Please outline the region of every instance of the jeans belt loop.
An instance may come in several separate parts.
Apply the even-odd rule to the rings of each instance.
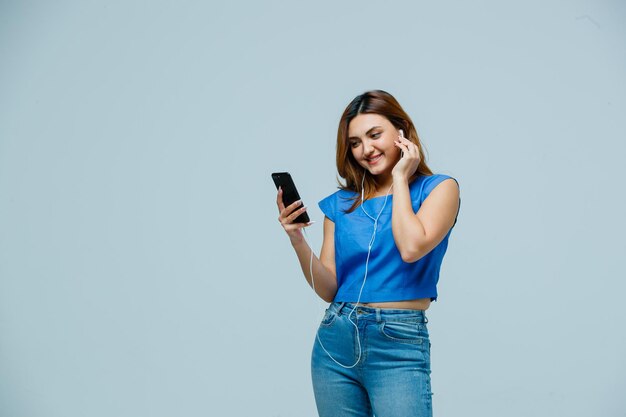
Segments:
[[[337,315],[340,315],[342,310],[346,303],[345,302],[341,302],[338,307],[337,310]]]

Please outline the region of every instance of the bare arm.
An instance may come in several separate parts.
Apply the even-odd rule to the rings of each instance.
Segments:
[[[326,302],[332,302],[337,291],[337,286],[335,269],[334,248],[334,223],[325,216],[324,223],[324,238],[322,248],[320,254],[320,259],[311,253],[312,250],[304,238],[302,231],[303,228],[308,226],[312,223],[293,223],[293,220],[302,213],[306,211],[306,207],[300,207],[301,202],[296,202],[286,207],[282,204],[282,190],[278,190],[277,203],[280,214],[278,219],[281,224],[287,233],[298,258],[303,273],[309,285],[312,285],[311,270],[312,268],[314,283],[314,287],[317,294]]]
[[[417,213],[413,212],[407,180],[399,179],[394,179],[394,194],[392,216],[392,230],[395,242],[405,262],[414,262],[422,258],[440,243],[453,225],[459,206],[459,190],[457,182],[453,179],[446,179],[436,186],[422,204]]]
[[[408,180],[415,172],[420,162],[419,150],[417,145],[406,139],[401,134],[396,142],[397,146],[403,151],[403,155],[392,171],[394,193],[392,215],[392,231],[394,239],[403,260],[410,263],[418,260],[427,254],[442,241],[453,225],[459,209],[459,192],[458,183],[452,178],[444,180],[433,189],[422,204],[417,213],[413,212]]]
[[[317,294],[326,302],[332,302],[337,291],[337,285],[334,255],[334,223],[325,216],[324,223],[324,238],[322,247],[319,258],[313,254],[313,271],[314,287]],[[300,241],[292,241],[292,245],[295,250],[303,272],[308,283],[312,286],[311,274],[311,249],[304,239]]]

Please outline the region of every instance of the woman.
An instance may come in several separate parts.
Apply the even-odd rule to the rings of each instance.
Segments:
[[[307,280],[319,296],[330,304],[319,327],[312,354],[312,380],[318,413],[322,417],[353,417],[357,416],[396,417],[432,416],[430,377],[430,343],[425,312],[437,297],[436,286],[443,257],[460,208],[459,186],[455,179],[445,175],[434,175],[424,161],[422,147],[413,123],[393,96],[381,89],[360,94],[347,106],[340,120],[337,138],[337,169],[344,182],[338,191],[320,201],[319,206],[325,215],[323,243],[319,258],[314,256],[302,233],[303,228],[311,224],[294,223],[294,219],[306,210],[300,201],[285,207],[282,202],[282,189],[278,191],[279,220],[290,239]]]

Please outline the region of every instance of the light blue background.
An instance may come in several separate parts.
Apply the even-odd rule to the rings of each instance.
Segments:
[[[457,177],[461,185],[462,207],[441,272],[440,300],[429,309],[435,414],[439,416],[626,416],[625,251],[626,7],[623,1],[422,1],[222,2],[129,0],[125,1],[2,1],[0,10],[0,415],[4,417],[269,416],[315,416],[309,369],[310,352],[324,305],[307,287],[294,254],[278,222],[271,172],[290,170],[316,224],[308,234],[317,250],[321,244],[321,215],[316,202],[335,190],[335,135],[341,112],[353,97],[372,88],[392,92],[412,117],[427,150],[432,170]]]

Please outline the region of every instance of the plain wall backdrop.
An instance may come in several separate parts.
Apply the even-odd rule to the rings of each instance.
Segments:
[[[307,286],[294,253],[278,221],[271,171],[290,171],[316,224],[308,232],[315,249],[320,248],[322,216],[316,202],[336,190],[335,139],[340,113],[355,96],[372,88],[393,93],[415,122],[434,172],[453,175],[460,182],[462,205],[441,272],[438,301],[428,311],[431,341],[435,416],[525,417],[530,416],[626,416],[625,238],[626,68],[626,4],[622,1],[318,1],[314,2],[88,1],[0,1],[0,417],[316,416],[308,365],[316,328],[325,306]]]

